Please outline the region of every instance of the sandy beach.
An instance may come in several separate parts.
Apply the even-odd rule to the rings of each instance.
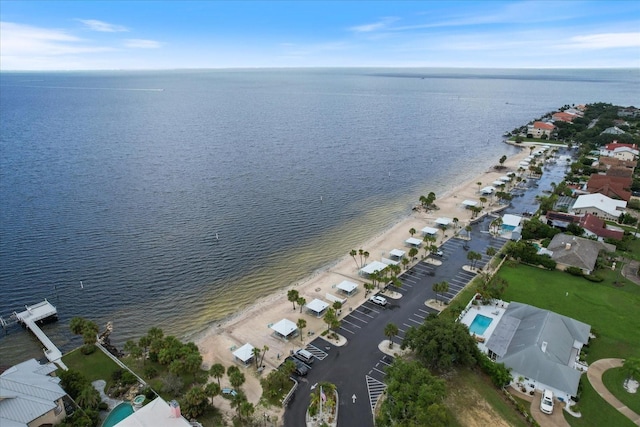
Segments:
[[[327,301],[327,294],[340,295],[334,287],[344,280],[359,284],[358,292],[348,298],[342,310],[342,316],[365,301],[364,279],[358,275],[358,269],[352,257],[346,254],[329,268],[313,274],[308,278],[260,300],[206,331],[195,341],[202,353],[205,369],[218,362],[226,366],[236,364],[232,351],[247,343],[261,349],[268,346],[264,360],[265,372],[258,374],[254,365],[244,368],[246,382],[242,387],[251,403],[258,404],[262,391],[258,380],[280,364],[282,358],[294,350],[304,347],[308,341],[315,339],[327,327],[322,319],[308,314],[287,300],[287,291],[294,288],[309,302],[316,298]],[[366,263],[380,261],[382,257],[388,257],[391,250],[398,249],[409,252],[404,241],[410,237],[409,230],[413,227],[417,232],[415,237],[421,238],[420,230],[427,226],[437,228],[435,221],[438,217],[457,218],[459,229],[464,229],[471,219],[472,212],[461,203],[466,199],[478,201],[480,196],[478,182],[484,187],[511,171],[517,171],[519,162],[530,154],[529,146],[523,144],[521,152],[507,159],[502,170],[493,169],[495,164],[490,165],[484,173],[464,183],[437,197],[435,204],[439,209],[429,211],[415,210],[383,233],[365,242],[354,242],[353,248],[357,250],[361,248],[371,254]],[[269,326],[283,319],[288,319],[294,323],[301,318],[306,319],[307,326],[302,334],[288,341],[274,337]],[[217,396],[215,403],[223,412],[234,413],[227,400]],[[259,413],[266,412],[280,419],[284,410],[259,408]],[[437,245],[441,244],[444,239],[452,237],[454,231],[450,228],[444,237],[442,231],[437,234]],[[333,340],[332,345],[341,345]],[[425,251],[420,250],[419,258]],[[489,209],[498,207],[484,206]],[[425,188],[425,195],[430,191]]]

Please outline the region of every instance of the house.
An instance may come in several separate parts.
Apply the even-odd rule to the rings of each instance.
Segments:
[[[557,264],[557,269],[564,270],[569,267],[575,267],[580,269],[586,274],[590,274],[595,268],[596,262],[600,251],[615,252],[616,246],[598,241],[561,233],[555,235],[547,247],[548,251],[552,252],[551,257]]]
[[[579,219],[579,225],[585,230],[585,234],[590,237],[596,237],[600,239],[610,238],[616,240],[622,240],[625,231],[608,228],[606,224],[602,219],[590,214],[587,214]]]
[[[65,405],[63,399],[67,394],[59,384],[61,379],[51,375],[58,368],[52,363],[41,365],[34,358],[13,366],[0,374],[0,427],[36,427],[44,425],[53,425],[61,423],[66,417]]]
[[[633,118],[640,117],[640,109],[639,109],[632,106],[630,107],[622,108],[618,110],[618,113],[617,113],[619,117],[629,117]]]
[[[573,214],[580,215],[589,213],[603,218],[604,220],[617,221],[626,208],[627,202],[622,200],[614,200],[605,195],[599,194],[587,194],[578,197],[571,209]]]
[[[616,126],[612,126],[614,127],[610,127],[601,132],[601,136],[603,134],[605,134],[619,135],[627,133],[625,131],[621,129]]]
[[[633,161],[637,159],[640,152],[636,144],[617,143],[616,141],[606,145],[600,151],[601,156],[613,157],[621,160],[628,161]]]
[[[157,398],[139,409],[116,424],[115,427],[141,427],[148,426],[171,427],[189,427],[194,425],[182,417],[179,404],[175,401],[168,403],[160,397]]]
[[[556,127],[551,123],[544,122],[540,121],[535,121],[532,125],[528,125],[527,130],[527,134],[531,134],[533,138],[542,138],[543,135],[546,135],[548,139],[551,135],[551,133]]]
[[[504,312],[486,343],[486,351],[491,359],[510,368],[515,383],[522,377],[527,386],[538,390],[551,389],[557,397],[565,401],[577,394],[581,373],[587,367],[577,362],[582,348],[588,341],[591,329],[590,325],[556,313],[518,302],[510,302]]]
[[[599,193],[611,198],[620,200],[629,201],[631,195],[630,188],[632,184],[632,178],[596,174],[592,174],[586,185],[586,190],[592,194]]]
[[[577,117],[579,117],[575,114],[572,114],[567,111],[562,111],[564,112],[557,112],[552,114],[552,120],[557,121],[567,122],[570,123]]]
[[[632,176],[636,163],[633,161],[626,161],[624,160],[606,156],[601,156],[598,161],[598,169],[602,171],[607,171],[613,168],[620,169],[624,169],[629,171],[627,175],[623,175],[619,174],[615,176]]]

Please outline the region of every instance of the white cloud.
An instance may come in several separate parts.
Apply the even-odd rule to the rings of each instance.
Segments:
[[[386,17],[375,23],[366,24],[350,27],[349,30],[358,33],[365,33],[377,31],[384,30],[388,28],[390,24],[397,21],[400,18],[394,17]]]
[[[603,49],[640,47],[640,32],[628,32],[626,33],[608,33],[585,35],[571,37],[568,43],[560,44],[559,47],[582,49]]]
[[[83,23],[85,27],[93,31],[102,32],[128,32],[129,30],[125,27],[120,25],[112,24],[105,22],[91,19],[87,20],[82,19],[78,19],[79,22]]]
[[[152,40],[138,39],[128,39],[124,41],[124,46],[128,48],[132,48],[153,49],[159,48],[163,45],[160,42]]]

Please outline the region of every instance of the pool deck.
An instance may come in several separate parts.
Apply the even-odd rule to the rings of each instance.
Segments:
[[[496,304],[482,305],[481,303],[478,305],[469,305],[467,311],[459,321],[469,327],[478,313],[482,315],[493,319],[482,335],[477,335],[478,346],[482,352],[487,353],[486,343],[495,329],[508,306],[508,303],[499,302]]]

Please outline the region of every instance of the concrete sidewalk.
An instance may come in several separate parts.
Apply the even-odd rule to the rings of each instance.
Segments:
[[[620,402],[604,385],[602,381],[602,376],[605,371],[612,368],[621,367],[623,363],[623,359],[611,359],[601,359],[591,364],[588,369],[587,374],[589,380],[591,384],[601,397],[605,400],[621,413],[634,422],[635,424],[640,426],[640,416]]]

